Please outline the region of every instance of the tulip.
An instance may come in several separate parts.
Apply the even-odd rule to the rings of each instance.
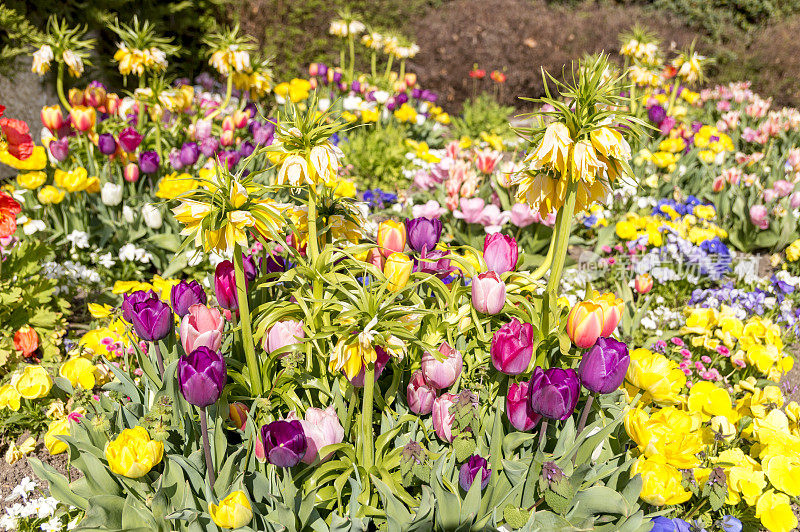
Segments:
[[[599,296],[596,292],[592,300],[602,308],[603,324],[601,331],[600,336],[609,337],[612,335],[621,319],[624,308],[624,304],[622,300],[618,298],[612,293],[605,293]]]
[[[173,148],[168,155],[169,163],[173,169],[178,170],[183,169],[183,164],[180,160],[180,152],[177,148]]]
[[[783,198],[790,195],[794,188],[794,184],[786,179],[779,179],[773,184],[773,188],[775,192],[778,197]]]
[[[216,267],[215,272],[214,283],[215,295],[220,306],[229,310],[238,310],[239,306],[238,301],[234,265],[230,260],[226,260],[219,263]]]
[[[767,208],[763,205],[752,205],[749,210],[750,219],[753,225],[754,225],[760,229],[764,230],[768,229],[769,225],[768,214]]]
[[[305,455],[308,445],[307,439],[301,422],[297,420],[278,420],[261,427],[261,433],[265,455],[268,462],[278,467],[292,467],[298,464]]]
[[[452,426],[456,413],[451,411],[451,407],[456,403],[457,395],[449,393],[445,393],[435,399],[432,408],[432,419],[435,432],[440,439],[451,444],[454,439],[452,432]]]
[[[120,97],[116,93],[112,93],[107,95],[105,105],[107,113],[114,116],[117,112],[121,103]]]
[[[156,298],[151,298],[134,304],[131,315],[132,323],[137,334],[142,340],[149,341],[157,341],[167,336],[171,331],[173,323],[173,316],[172,311],[168,304]]]
[[[185,142],[181,148],[179,158],[182,165],[187,166],[195,164],[197,162],[199,155],[199,148],[196,142]]]
[[[542,416],[532,411],[528,398],[529,396],[529,382],[524,381],[519,383],[514,383],[510,385],[506,399],[506,415],[511,423],[517,430],[524,431],[529,431],[540,421]]]
[[[518,256],[517,241],[512,237],[497,233],[492,234],[486,235],[484,245],[484,258],[488,269],[494,271],[499,274],[509,271],[513,271],[516,267]]]
[[[765,189],[762,196],[764,202],[766,203],[770,203],[774,201],[777,197],[777,193],[775,190],[771,189]]]
[[[39,338],[37,332],[32,327],[25,325],[20,328],[14,335],[13,339],[13,343],[15,350],[21,352],[24,357],[28,357],[38,349],[39,345]]]
[[[297,344],[299,340],[305,338],[303,327],[304,325],[303,321],[287,320],[281,321],[274,324],[267,335],[264,339],[264,347],[267,352],[272,353],[285,347]]]
[[[207,120],[198,120],[194,127],[194,139],[201,142],[206,139],[210,137],[212,130],[212,126],[211,121]]]
[[[432,251],[440,240],[442,228],[442,222],[437,218],[418,217],[413,219],[406,220],[405,225],[409,245],[415,252],[422,253],[424,251]]]
[[[73,127],[82,132],[86,132],[94,128],[96,121],[96,113],[94,108],[79,105],[72,108],[70,115]]]
[[[334,407],[330,405],[324,410],[312,407],[306,410],[304,420],[299,420],[307,440],[307,448],[302,460],[305,464],[311,464],[318,461],[323,462],[329,459],[333,453],[329,453],[322,458],[319,453],[325,446],[341,443],[344,438],[344,431]]]
[[[173,310],[177,314],[182,318],[188,314],[190,307],[196,304],[201,304],[205,305],[207,301],[207,296],[202,286],[195,279],[189,282],[185,281],[181,281],[177,284],[172,286],[170,293],[170,299]]]
[[[134,153],[141,143],[143,137],[133,127],[129,127],[119,132],[118,139],[120,145],[125,152],[130,153]]]
[[[85,96],[83,91],[77,88],[73,87],[68,92],[68,100],[71,106],[83,106],[85,100]]]
[[[208,137],[201,141],[200,147],[200,151],[204,156],[209,157],[213,156],[219,147],[219,141],[212,137]]]
[[[603,329],[603,311],[601,306],[591,301],[584,301],[576,304],[571,310],[568,316],[566,330],[567,334],[575,345],[582,349],[590,348],[600,336]]]
[[[258,276],[258,267],[254,258],[250,255],[246,254],[243,251],[242,255],[243,263],[243,271],[247,288]]]
[[[390,355],[386,350],[379,346],[374,347],[375,352],[374,371],[374,380],[377,381],[384,369],[390,359]],[[363,362],[360,371],[353,378],[349,378],[350,383],[356,388],[360,388],[364,387],[366,370],[365,366]]]
[[[134,182],[138,181],[139,175],[139,168],[136,163],[131,162],[126,165],[123,171],[123,175],[126,182]]]
[[[99,151],[105,155],[110,155],[114,154],[117,150],[117,144],[115,139],[113,135],[109,133],[104,133],[100,135],[99,134],[97,143]]]
[[[106,89],[101,83],[93,81],[84,91],[84,103],[88,106],[95,107],[99,107],[104,105],[106,101]]]
[[[619,388],[626,374],[630,361],[627,345],[612,338],[600,337],[592,347],[583,356],[577,372],[584,387],[592,392],[604,394],[610,393]]]
[[[189,354],[181,356],[178,362],[176,373],[180,390],[185,400],[191,404],[203,408],[216,403],[221,394],[227,379],[226,366],[225,360],[220,353],[202,345]]]
[[[389,282],[389,289],[393,291],[401,291],[406,285],[410,277],[413,267],[413,262],[409,257],[402,253],[392,253],[386,260],[384,267],[384,274]]]
[[[137,426],[132,429],[125,429],[113,440],[107,444],[104,453],[111,471],[129,478],[140,478],[146,474],[163,459],[163,442],[151,440],[146,430],[141,426]]]
[[[800,191],[791,194],[789,202],[792,209],[795,209],[800,208]]]
[[[141,171],[146,174],[150,174],[154,173],[158,170],[160,162],[160,157],[156,151],[146,151],[139,154],[139,166]]]
[[[526,371],[532,358],[533,348],[533,326],[529,323],[522,324],[518,319],[514,318],[508,323],[502,326],[493,336],[490,351],[493,364],[497,370],[509,375],[517,375]]]
[[[232,121],[234,126],[238,129],[244,128],[247,124],[249,118],[249,114],[245,111],[241,110],[235,110],[232,116]]]
[[[243,491],[234,491],[220,501],[219,506],[209,501],[208,510],[210,515],[214,523],[221,528],[229,528],[233,529],[243,527],[250,523],[253,516],[252,507]]]
[[[654,284],[653,279],[651,275],[647,273],[636,276],[634,284],[635,290],[640,294],[647,294],[652,289]]]
[[[477,455],[473,455],[460,467],[459,478],[459,484],[464,491],[468,491],[480,473],[480,489],[483,490],[488,485],[491,474],[491,470],[489,469],[487,460]]]
[[[244,431],[247,423],[249,410],[246,405],[240,402],[236,402],[229,404],[229,420],[233,426],[239,430]]]
[[[64,418],[55,420],[50,423],[46,432],[43,438],[45,446],[51,455],[56,455],[67,451],[68,447],[67,443],[57,438],[59,436],[69,436],[69,418]]]
[[[109,206],[115,206],[121,204],[123,193],[123,186],[110,182],[106,182],[101,189],[101,200],[104,205]]]
[[[141,214],[146,226],[152,229],[160,229],[163,224],[163,218],[160,210],[155,205],[148,203],[142,206]]]
[[[377,247],[374,247],[369,250],[366,258],[366,262],[372,264],[377,268],[382,271],[384,267],[384,259]]]
[[[407,402],[410,410],[417,415],[426,415],[431,413],[436,396],[436,390],[427,384],[421,371],[417,370],[413,375],[407,387]]]
[[[42,123],[46,128],[55,134],[64,124],[64,119],[60,105],[54,105],[52,106],[47,106],[43,107],[40,114]]]
[[[377,242],[382,255],[387,258],[394,253],[400,253],[404,250],[406,243],[406,227],[403,223],[390,220],[388,220],[380,223],[377,236]]]
[[[472,278],[471,294],[472,298],[472,306],[479,312],[492,315],[497,314],[501,311],[504,306],[506,297],[506,286],[497,273],[493,271],[481,273]]]
[[[529,384],[529,399],[531,410],[547,418],[565,420],[571,416],[577,403],[580,386],[580,381],[574,369],[551,368],[543,372],[538,366]]]
[[[421,361],[421,370],[426,382],[431,386],[439,390],[447,388],[453,385],[462,372],[463,366],[463,361],[462,354],[444,342],[438,350],[443,360],[438,360],[435,356],[426,351],[423,355]]]
[[[153,290],[141,291],[142,290],[123,295],[123,301],[121,307],[123,319],[129,323],[133,324],[134,306],[138,303],[150,299],[158,299],[158,297]]]
[[[69,140],[68,136],[58,140],[54,140],[50,142],[48,147],[51,154],[56,161],[62,162],[68,158],[69,152]]]

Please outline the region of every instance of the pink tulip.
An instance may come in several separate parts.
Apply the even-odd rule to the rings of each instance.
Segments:
[[[767,218],[768,214],[767,208],[763,205],[754,205],[750,207],[749,211],[751,222],[756,226],[763,230],[767,229],[769,226],[769,222]]]
[[[463,366],[463,361],[462,354],[444,342],[439,348],[439,352],[442,360],[438,360],[435,356],[428,352],[424,353],[421,360],[421,367],[423,375],[427,383],[435,388],[440,390],[453,385],[462,372]]]
[[[202,304],[195,304],[190,306],[187,314],[182,318],[180,328],[180,337],[185,353],[189,354],[199,347],[204,346],[216,352],[220,349],[224,324],[220,311],[215,308],[210,308]]]
[[[435,399],[432,408],[432,419],[436,435],[442,440],[451,443],[454,439],[452,432],[452,426],[455,416],[455,412],[450,411],[457,398],[457,394],[446,393]]]
[[[422,217],[432,219],[440,217],[447,212],[436,200],[429,200],[424,204],[412,206],[412,213],[414,218],[418,218]]]
[[[493,150],[488,149],[484,149],[476,152],[475,164],[480,172],[487,174],[491,174],[493,171],[497,163],[501,158],[502,154]]]
[[[287,320],[275,323],[270,330],[264,341],[264,347],[267,352],[272,353],[284,347],[293,345],[298,343],[298,340],[304,338],[303,321]]]
[[[763,200],[765,203],[769,203],[775,200],[777,196],[777,192],[775,190],[771,189],[766,189],[763,193]]]
[[[312,407],[306,410],[305,419],[300,421],[307,440],[307,450],[301,461],[307,464],[311,464],[317,461],[327,461],[333,453],[329,453],[324,457],[319,457],[319,451],[326,446],[341,443],[344,438],[344,431],[333,404],[324,410]],[[291,412],[287,419],[297,419],[296,413]]]
[[[784,179],[780,179],[773,184],[773,188],[778,197],[782,198],[790,195],[794,188],[794,184]]]
[[[513,225],[521,228],[530,225],[536,221],[536,218],[533,211],[529,205],[522,203],[517,203],[512,207],[511,212],[510,220]]]
[[[481,313],[493,315],[499,313],[502,309],[505,303],[506,295],[506,286],[495,271],[490,271],[473,276],[471,291],[473,307]]]
[[[790,205],[792,209],[800,208],[800,191],[793,193],[790,198]]]
[[[407,387],[407,402],[410,410],[417,415],[425,415],[431,413],[436,396],[436,390],[427,384],[424,379],[422,372],[418,370],[413,375]]]
[[[453,214],[455,218],[462,219],[468,223],[481,223],[485,202],[482,198],[461,198],[459,204],[460,210],[456,210]]]
[[[518,383],[514,383],[509,386],[508,394],[506,398],[506,415],[511,423],[517,430],[524,431],[529,431],[539,422],[542,416],[533,412],[528,401],[529,391],[529,382],[525,381]]]

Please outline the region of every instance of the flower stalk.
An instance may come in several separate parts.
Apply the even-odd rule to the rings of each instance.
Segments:
[[[364,467],[368,472],[374,464],[374,444],[373,421],[374,388],[375,380],[375,370],[374,363],[367,363],[365,369],[362,410],[362,417],[361,436]]]
[[[234,74],[230,73],[227,78],[226,92],[225,97],[222,103],[211,113],[206,117],[206,120],[211,121],[225,109],[229,103],[231,98],[232,93],[233,81],[233,75]]]
[[[208,416],[206,407],[200,409],[200,416],[201,428],[203,443],[204,455],[208,476],[209,484],[212,490],[215,483],[215,476],[214,467],[211,454],[210,441],[209,443],[207,418]]]
[[[255,354],[246,285],[246,280],[244,275],[243,258],[243,252],[241,246],[237,244],[234,250],[234,265],[237,295],[240,317],[242,343],[249,374],[251,388],[255,396],[261,396],[263,392],[262,382],[259,364]]]

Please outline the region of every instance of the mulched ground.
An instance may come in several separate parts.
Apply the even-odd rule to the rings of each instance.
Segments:
[[[0,512],[4,512],[6,507],[10,506],[14,503],[6,500],[11,492],[20,482],[26,476],[35,481],[41,489],[46,490],[46,483],[37,478],[26,459],[22,459],[11,465],[7,464],[4,460],[0,460]],[[62,474],[66,474],[68,459],[67,452],[52,457],[40,440],[34,452],[30,456],[49,464]],[[30,435],[26,432],[18,439],[17,444],[21,444]],[[4,457],[8,446],[4,444],[0,449],[0,454]],[[73,478],[80,474],[77,470],[72,469]]]

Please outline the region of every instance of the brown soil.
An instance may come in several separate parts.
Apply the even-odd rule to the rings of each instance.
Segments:
[[[787,403],[792,400],[800,402],[800,342],[787,347],[787,351],[794,355],[795,362],[792,370],[786,374],[781,382],[781,387],[785,394]]]
[[[47,484],[37,477],[30,466],[27,459],[22,459],[11,465],[7,464],[4,460],[0,461],[0,512],[3,512],[6,507],[11,506],[13,502],[5,500],[25,476],[38,483],[39,488],[46,491]],[[41,439],[37,444],[35,451],[30,456],[38,459],[54,467],[59,473],[66,474],[68,461],[67,453],[63,453],[53,456],[46,449]],[[16,444],[20,444],[31,435],[25,432],[18,440]],[[3,445],[0,449],[0,453],[4,458],[8,445]],[[72,475],[81,474],[73,468]]]

